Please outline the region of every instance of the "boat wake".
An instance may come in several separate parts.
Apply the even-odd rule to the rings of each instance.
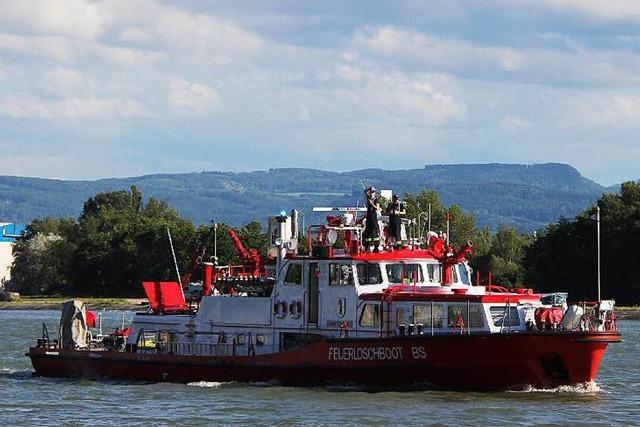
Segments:
[[[25,369],[19,370],[7,368],[2,368],[0,371],[0,378],[15,379],[20,380],[34,378],[34,372],[30,369]]]
[[[596,382],[587,382],[583,383],[574,385],[566,385],[553,388],[545,389],[541,389],[530,386],[522,390],[514,391],[512,392],[516,393],[552,393],[575,394],[593,394],[603,392],[603,390],[598,386]]]
[[[202,381],[199,381],[195,382],[187,383],[188,386],[204,388],[218,388],[225,385],[232,384],[232,382],[216,382]]]

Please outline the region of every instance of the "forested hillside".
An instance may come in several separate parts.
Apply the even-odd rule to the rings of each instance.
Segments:
[[[524,232],[535,230],[562,217],[572,217],[609,190],[585,178],[573,167],[562,164],[521,165],[486,164],[482,165],[429,165],[422,169],[402,170],[370,169],[346,172],[332,172],[310,169],[275,169],[243,173],[211,172],[180,174],[162,174],[128,178],[76,181],[0,176],[0,221],[27,223],[37,217],[76,217],[81,211],[83,202],[96,193],[128,188],[134,184],[147,197],[154,197],[166,201],[182,215],[198,224],[204,224],[213,219],[235,225],[244,224],[253,220],[264,221],[267,216],[291,208],[302,209],[311,218],[310,208],[315,205],[351,205],[362,199],[362,183],[391,189],[402,194],[407,192],[416,193],[426,189],[435,189],[446,204],[455,203],[478,218],[479,226],[489,225],[493,230],[501,223]]]

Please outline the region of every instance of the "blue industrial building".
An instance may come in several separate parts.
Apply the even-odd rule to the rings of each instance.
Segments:
[[[11,243],[15,242],[15,240],[23,235],[25,228],[25,226],[21,224],[5,223],[0,222],[0,242],[7,242]]]

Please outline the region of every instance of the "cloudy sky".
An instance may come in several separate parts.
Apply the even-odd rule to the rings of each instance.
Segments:
[[[333,170],[349,170],[368,167],[414,168],[433,163],[520,163],[565,162],[577,167],[584,175],[606,185],[640,176],[640,1],[632,0],[379,1],[259,1],[251,2],[42,0],[0,0],[0,174],[82,179],[155,173],[212,170],[242,171],[278,167],[312,167]]]

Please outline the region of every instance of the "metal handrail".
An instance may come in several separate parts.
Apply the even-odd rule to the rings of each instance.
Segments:
[[[218,343],[214,344],[208,343],[158,343],[158,352],[161,354],[166,354],[196,356],[231,356],[235,355],[238,345],[231,343]]]

